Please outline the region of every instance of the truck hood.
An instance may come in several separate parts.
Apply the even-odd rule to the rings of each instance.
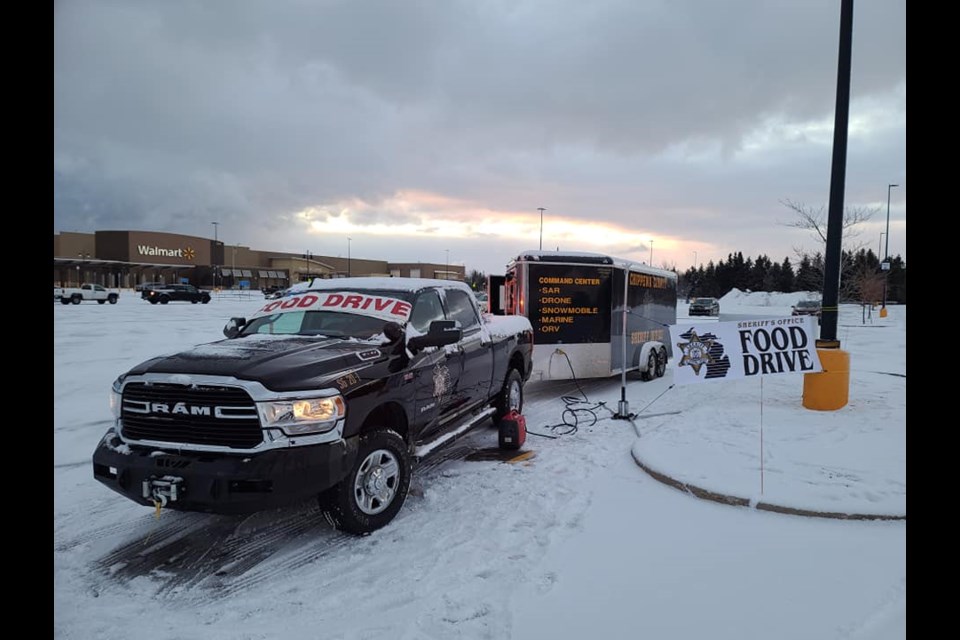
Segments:
[[[381,345],[375,342],[319,337],[251,335],[204,344],[176,353],[148,360],[130,370],[129,374],[161,373],[229,376],[247,380],[256,380],[268,388],[280,391],[293,389],[316,388],[352,371],[363,378],[362,370],[387,359],[387,350],[392,350],[393,345]]]

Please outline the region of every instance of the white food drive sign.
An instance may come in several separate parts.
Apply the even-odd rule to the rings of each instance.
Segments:
[[[410,303],[391,297],[350,292],[324,292],[322,293],[305,293],[276,300],[265,305],[255,313],[253,317],[293,311],[335,311],[375,317],[402,323],[408,319],[411,309]]]
[[[674,382],[678,385],[776,374],[821,372],[822,368],[815,346],[815,326],[813,316],[792,316],[784,318],[768,318],[729,322],[677,325],[670,327],[670,335],[677,355]]]

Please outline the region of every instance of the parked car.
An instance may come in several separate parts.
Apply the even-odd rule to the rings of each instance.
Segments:
[[[265,298],[269,299],[273,299],[271,296],[274,294],[282,291],[284,287],[278,286],[267,286],[261,288],[262,293],[264,294]]]
[[[692,299],[687,312],[689,316],[719,316],[720,312],[720,305],[718,299],[710,297],[701,297]]]
[[[822,308],[821,300],[812,300],[799,300],[792,308],[791,316],[811,315],[819,317],[821,316]]]
[[[172,301],[188,301],[194,304],[199,302],[205,304],[210,302],[211,297],[209,291],[198,290],[195,286],[187,284],[172,284],[155,287],[142,289],[141,297],[153,304],[167,304]]]

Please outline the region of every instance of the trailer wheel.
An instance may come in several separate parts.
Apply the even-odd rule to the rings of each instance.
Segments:
[[[657,368],[658,359],[656,351],[657,350],[651,349],[648,354],[646,368],[640,374],[641,380],[646,381],[650,381],[655,377]]]
[[[361,435],[358,452],[352,468],[342,481],[320,495],[318,501],[324,516],[335,528],[358,535],[365,535],[388,524],[397,514],[405,501],[411,477],[411,465],[405,441],[394,430],[378,429]]]
[[[664,376],[666,369],[667,362],[668,356],[665,347],[661,347],[657,352],[657,361],[655,373],[658,378]]]

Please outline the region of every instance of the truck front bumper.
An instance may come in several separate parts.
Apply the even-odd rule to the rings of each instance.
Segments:
[[[317,495],[338,483],[353,465],[359,441],[356,437],[325,444],[271,450],[255,454],[217,454],[150,448],[133,448],[123,443],[113,428],[102,439],[93,455],[94,478],[113,490],[139,504],[154,506],[159,501],[163,507],[177,510],[229,514],[247,513],[295,503]]]

